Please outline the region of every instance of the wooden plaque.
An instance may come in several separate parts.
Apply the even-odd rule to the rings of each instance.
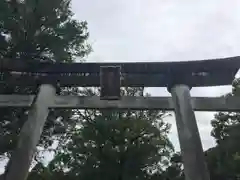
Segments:
[[[100,98],[103,100],[119,100],[120,98],[120,92],[121,82],[120,78],[121,70],[120,66],[103,66],[101,67],[100,68],[100,83],[101,91]]]

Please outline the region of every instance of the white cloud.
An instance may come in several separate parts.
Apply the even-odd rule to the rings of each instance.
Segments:
[[[98,0],[91,0],[85,1],[73,0],[73,10],[76,14],[76,18],[80,20],[87,20],[89,24],[90,37],[90,41],[93,45],[94,52],[89,56],[89,61],[168,61],[197,60],[239,55],[240,45],[240,13],[239,9],[240,5],[240,0],[203,0],[199,1],[185,0],[109,0],[102,1]],[[210,135],[211,128],[210,121],[213,117],[213,113],[198,113],[197,111],[196,115],[203,144],[205,149],[212,146],[214,142]],[[231,87],[227,86],[224,87],[193,88],[190,93],[194,96],[218,96],[231,91]],[[147,90],[155,96],[161,96],[170,95],[164,88],[150,88]],[[170,137],[177,146],[177,136],[176,129],[174,125]],[[172,124],[175,125],[174,120],[171,119]]]

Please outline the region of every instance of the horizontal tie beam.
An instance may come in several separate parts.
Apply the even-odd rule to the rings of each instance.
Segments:
[[[122,109],[145,110],[143,109],[152,110],[174,110],[173,102],[171,97],[137,97],[125,96],[118,100],[112,100],[110,101],[106,100],[102,100],[97,96],[88,97],[84,96],[55,96],[54,104],[51,105],[50,108],[55,108],[60,109],[58,108],[71,109]],[[194,111],[231,111],[233,112],[240,111],[240,97],[192,97],[191,101]],[[22,107],[29,108],[34,98],[34,95],[0,95],[0,108],[7,107]]]

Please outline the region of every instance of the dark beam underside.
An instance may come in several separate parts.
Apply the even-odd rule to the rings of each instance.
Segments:
[[[0,60],[0,69],[3,71],[8,71],[31,72],[35,72],[58,73],[100,73],[100,66],[121,66],[121,72],[124,73],[150,74],[155,73],[163,73],[180,72],[189,71],[193,72],[214,71],[229,70],[236,69],[240,68],[240,58],[239,56],[233,57],[218,59],[213,59],[198,61],[192,61],[170,62],[152,62],[118,63],[68,63],[70,64],[64,63],[39,63],[29,60],[19,59],[15,60],[3,59]]]
[[[61,87],[100,87],[100,79],[99,75],[75,75],[73,74],[69,75],[63,74],[65,75],[55,75],[51,75],[34,77],[35,76],[23,75],[13,75],[7,76],[1,80],[0,78],[0,84],[7,84],[17,86],[36,86],[36,84],[54,83],[58,82]],[[141,74],[124,74],[121,82],[121,86],[124,87],[166,87],[170,84],[172,80],[170,75],[160,74],[148,74],[150,75],[145,74],[139,75]],[[231,84],[237,71],[236,69],[231,71],[221,71],[217,73],[216,72],[205,76],[188,74],[190,75],[188,76],[185,75],[187,79],[187,84],[193,87],[213,86],[226,85]],[[175,76],[174,78],[178,78],[180,76]]]
[[[119,109],[145,110],[143,109],[150,110],[170,110],[170,111],[174,110],[172,99],[171,97],[124,97],[120,100],[114,100],[110,101],[104,100],[100,100],[100,98],[96,96],[91,97],[75,96],[56,96],[55,101],[51,108],[72,109]],[[191,100],[194,111],[221,111],[240,112],[240,97],[210,97],[192,97]],[[34,96],[20,95],[0,95],[0,108],[7,107],[23,107],[28,108],[31,104]]]

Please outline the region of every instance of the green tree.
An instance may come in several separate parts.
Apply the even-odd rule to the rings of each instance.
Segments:
[[[214,119],[211,123],[213,127],[212,136],[216,139],[216,143],[217,143],[216,147],[210,149],[206,152],[209,170],[210,170],[210,174],[212,179],[236,180],[239,179],[240,175],[240,146],[238,142],[240,137],[240,113],[236,112],[220,112],[216,114]],[[238,78],[233,81],[233,91],[225,96],[225,98],[239,96],[239,92],[240,88],[239,87],[240,83]]]
[[[165,113],[161,111],[116,111],[110,110],[108,111],[96,111],[91,115],[84,116],[79,115],[82,123],[78,125],[74,131],[68,136],[68,140],[66,140],[59,146],[57,155],[48,167],[49,171],[56,175],[57,174],[63,174],[70,179],[103,179],[120,180],[149,179],[154,173],[160,173],[164,171],[164,167],[168,166],[170,156],[173,151],[173,147],[168,139],[167,134],[169,130],[169,124],[163,122],[162,118]],[[143,96],[143,88],[127,88],[123,93],[124,95],[139,96]]]
[[[92,50],[86,41],[88,37],[87,24],[85,21],[79,22],[73,18],[73,13],[71,10],[71,0],[1,0],[0,3],[0,61],[9,61],[15,63],[21,63],[29,65],[29,68],[34,68],[30,62],[39,61],[61,62],[72,63],[77,57],[81,61]],[[27,116],[25,109],[9,108],[0,108],[0,115],[1,119],[0,126],[0,155],[4,157],[10,153],[14,149],[20,129],[25,121]],[[42,136],[40,145],[44,147],[49,147],[53,143],[56,136],[72,126],[76,123],[72,118],[72,111],[66,110],[51,111]],[[0,94],[10,94],[14,93],[23,94],[35,94],[39,87],[18,87],[13,84],[5,83],[0,83]],[[61,89],[61,94],[78,93],[78,89],[74,88],[69,89]],[[3,72],[2,76],[6,82],[10,72]],[[66,121],[70,121],[67,125]]]
[[[14,58],[12,59],[20,58],[26,61],[42,60],[46,59],[47,60],[52,59],[53,61],[72,62],[77,57],[84,57],[89,51],[89,47],[85,42],[88,35],[86,27],[86,22],[79,22],[73,19],[73,14],[70,8],[70,0],[53,0],[49,1],[45,0],[3,0],[1,8],[3,9],[0,13],[0,20],[1,24],[0,28],[2,37],[9,36],[8,40],[1,38],[6,46],[0,50],[3,58]]]
[[[169,166],[168,165],[164,171],[159,173],[159,172],[152,175],[150,180],[181,180],[185,180],[183,170],[183,166],[181,157],[180,153],[175,153],[171,155]]]

